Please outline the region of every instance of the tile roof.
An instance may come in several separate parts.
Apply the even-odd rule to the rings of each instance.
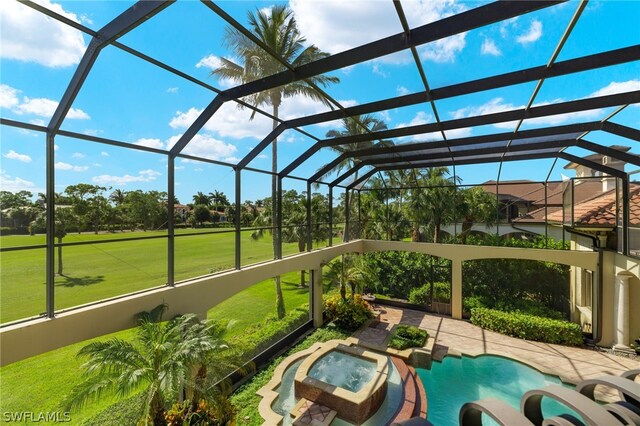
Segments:
[[[611,227],[616,226],[616,194],[615,190],[610,190],[579,202],[574,205],[574,225],[577,226]],[[640,225],[640,184],[632,184],[630,190],[630,224],[635,225]],[[544,209],[539,209],[528,214],[526,217],[517,220],[523,222],[544,221]],[[548,222],[553,222],[562,223],[563,220],[561,207],[552,212],[549,208]]]
[[[543,183],[526,180],[511,180],[499,182],[499,195],[516,200],[520,200],[535,204],[544,204],[545,192]],[[547,193],[548,204],[562,205],[562,182],[553,181],[555,182],[548,182]],[[491,180],[480,185],[485,192],[496,194],[496,181]]]

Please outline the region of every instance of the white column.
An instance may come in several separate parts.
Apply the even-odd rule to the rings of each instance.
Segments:
[[[616,328],[615,337],[616,342],[615,347],[619,347],[628,348],[630,340],[629,333],[629,279],[632,275],[626,272],[622,272],[616,276],[615,285],[615,300],[616,304],[615,315],[616,320],[615,325]]]
[[[457,319],[462,319],[462,313],[463,309],[462,304],[462,260],[452,260],[452,279],[451,298],[452,318]]]

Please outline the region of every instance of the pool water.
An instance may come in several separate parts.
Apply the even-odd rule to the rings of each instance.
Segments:
[[[314,378],[334,386],[343,388],[352,392],[357,392],[373,379],[378,364],[366,359],[342,352],[334,350],[323,356],[315,362],[309,371],[308,375]]]
[[[555,376],[545,375],[534,369],[518,362],[497,356],[485,355],[474,358],[446,356],[442,362],[433,362],[430,370],[420,368],[416,369],[427,393],[428,409],[428,420],[437,426],[458,425],[460,409],[464,403],[490,397],[501,399],[520,411],[520,398],[529,390],[542,388],[555,383],[570,387],[564,384]],[[543,398],[543,413],[545,417],[566,413],[574,413],[565,407],[548,398]],[[484,415],[483,424],[495,424],[491,419]]]
[[[388,362],[389,367],[388,386],[387,396],[381,406],[375,414],[362,424],[362,426],[379,426],[388,424],[399,407],[403,393],[400,375],[391,361]],[[294,380],[296,371],[305,358],[303,358],[290,365],[286,370],[282,378],[281,384],[276,390],[279,394],[271,408],[276,412],[284,417],[282,425],[286,426],[291,425],[293,421],[289,413],[293,408],[297,402],[294,390]],[[337,418],[332,422],[332,426],[350,426],[351,424],[343,420]]]

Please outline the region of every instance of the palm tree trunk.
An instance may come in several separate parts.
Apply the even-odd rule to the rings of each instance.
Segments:
[[[279,244],[280,244],[278,236],[279,234],[275,228],[278,224],[277,185],[277,177],[276,173],[278,172],[277,157],[277,137],[272,142],[272,226],[274,258],[278,252]],[[279,319],[284,318],[286,311],[281,287],[280,276],[276,276],[274,279],[276,294],[276,303],[277,315]],[[277,127],[278,123],[276,119],[278,118],[279,106],[278,102],[272,102],[273,106],[273,114],[274,118],[272,128],[274,129]]]
[[[163,399],[157,391],[153,396],[151,402],[150,413],[153,417],[153,422],[154,426],[162,426],[166,425],[166,421],[164,415],[164,403]]]
[[[438,243],[439,239],[440,227],[440,223],[438,222],[437,221],[434,225],[434,243]]]
[[[63,275],[63,269],[62,250],[62,238],[58,238],[58,267],[57,274],[61,276]]]
[[[305,252],[306,246],[306,241],[304,240],[300,240],[298,241],[299,251],[301,253]],[[303,269],[300,271],[301,275],[300,287],[305,287],[305,280],[306,270]]]

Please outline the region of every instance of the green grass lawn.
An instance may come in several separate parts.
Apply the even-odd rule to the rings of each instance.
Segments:
[[[163,235],[167,232],[155,231],[151,232],[129,232],[109,234],[68,234],[64,242],[87,241],[111,241],[107,243],[63,247],[63,275],[55,278],[55,310],[72,307],[166,284],[167,278],[167,239],[163,238],[131,241],[117,241],[122,238]],[[45,248],[5,252],[0,254],[0,323],[38,315],[45,311]],[[175,279],[178,281],[233,268],[235,260],[235,236],[232,231],[211,234],[184,236],[175,239]],[[247,265],[272,259],[272,241],[271,236],[255,241],[250,238],[250,231],[243,231],[241,239],[242,264]],[[0,247],[11,247],[42,244],[45,236],[0,236]],[[296,243],[283,244],[283,256],[298,252]],[[181,230],[177,233],[193,232],[199,230]]]
[[[0,368],[0,412],[45,411],[56,411],[61,400],[82,378],[80,368],[81,362],[75,356],[79,349],[89,342],[83,342],[59,349]],[[263,320],[267,315],[275,313],[275,292],[273,280],[267,280],[244,290],[211,309],[208,314],[209,319],[234,320],[235,324],[229,331],[228,338],[242,333],[245,327]],[[299,273],[293,272],[282,276],[282,285],[285,302],[288,311],[308,302],[308,289],[298,287]],[[105,397],[87,406],[82,411],[72,413],[72,424],[80,424],[113,404],[117,400],[111,397]],[[134,334],[133,330],[127,330],[92,340],[105,340],[109,337],[116,336],[123,339],[132,339]]]

